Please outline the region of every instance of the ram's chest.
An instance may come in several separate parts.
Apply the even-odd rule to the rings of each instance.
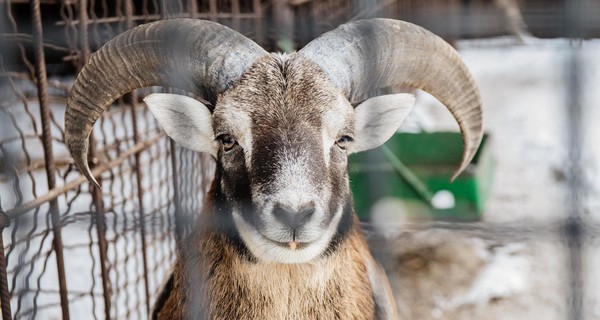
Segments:
[[[206,297],[210,297],[205,310],[211,310],[207,318],[218,319],[374,319],[375,310],[371,288],[364,265],[358,255],[350,256],[345,249],[313,264],[297,265],[267,264],[247,261],[236,257],[221,257],[208,276]]]

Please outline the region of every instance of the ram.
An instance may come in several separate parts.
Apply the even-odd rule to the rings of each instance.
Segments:
[[[187,19],[175,19],[145,24],[119,35],[96,52],[80,72],[70,92],[65,116],[66,142],[76,164],[91,182],[96,182],[87,164],[88,138],[95,122],[115,99],[136,88],[159,85],[178,88],[189,92],[194,98],[172,94],[152,94],[145,98],[146,103],[166,133],[177,142],[190,149],[211,154],[216,161],[215,177],[207,201],[194,230],[181,246],[173,273],[172,285],[156,315],[160,319],[383,319],[398,317],[395,304],[386,275],[370,254],[354,211],[347,170],[347,155],[380,146],[397,130],[414,105],[413,94],[373,95],[389,86],[408,86],[425,90],[444,103],[460,125],[464,142],[463,159],[456,176],[466,167],[474,155],[482,136],[481,102],[476,85],[456,51],[441,39],[420,27],[401,21],[382,19],[353,21],[321,36],[297,52],[289,54],[268,53],[255,43],[235,31],[213,22]]]

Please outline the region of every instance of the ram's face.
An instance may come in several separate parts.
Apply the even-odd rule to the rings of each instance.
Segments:
[[[244,243],[259,260],[288,263],[303,263],[320,256],[347,232],[351,219],[351,200],[346,171],[348,153],[366,150],[380,145],[396,131],[415,103],[412,95],[377,96],[360,102],[365,96],[391,86],[407,86],[424,89],[444,103],[455,117],[463,133],[464,148],[462,161],[456,174],[460,173],[472,159],[482,138],[481,98],[470,74],[454,49],[438,37],[419,27],[406,22],[380,19],[354,21],[324,34],[289,56],[270,55],[256,43],[229,28],[212,22],[193,19],[173,19],[141,25],[117,36],[102,47],[82,69],[70,91],[65,112],[65,141],[76,165],[91,182],[97,183],[89,167],[87,155],[89,136],[96,121],[114,100],[133,89],[158,85],[178,88],[202,97],[214,105],[209,107],[189,97],[166,94],[149,95],[145,100],[167,134],[184,147],[209,153],[217,159],[218,168],[216,198],[222,206],[229,206],[231,210],[219,210],[218,214],[230,214],[236,229]],[[359,104],[353,108],[346,99]]]
[[[389,138],[402,122],[414,103],[414,96],[407,94],[394,95],[371,98],[353,108],[340,90],[333,86],[321,69],[314,63],[298,56],[266,55],[255,62],[233,86],[219,97],[213,111],[194,99],[178,95],[158,94],[149,96],[145,100],[167,134],[179,143],[193,150],[209,152],[217,159],[218,195],[222,205],[229,207],[235,228],[248,249],[259,260],[286,263],[301,263],[310,261],[332,248],[350,229],[352,218],[352,202],[347,173],[347,157],[349,153],[376,147]]]
[[[463,159],[456,174],[460,173],[474,156],[482,137],[481,99],[470,73],[454,49],[438,37],[410,23],[385,19],[362,20],[349,23],[318,37],[296,53],[286,56],[270,55],[256,43],[236,32],[213,22],[191,19],[173,19],[141,25],[116,37],[94,54],[83,68],[70,91],[65,112],[65,141],[76,165],[90,181],[98,185],[88,165],[88,138],[96,121],[114,100],[133,89],[158,85],[178,88],[202,97],[215,104],[213,109],[190,97],[167,94],[152,94],[145,99],[150,109],[168,135],[184,147],[213,154],[219,167],[217,198],[231,208],[234,224],[246,245],[258,259],[289,263],[306,262],[324,253],[350,223],[351,201],[346,172],[347,154],[379,146],[397,130],[415,102],[412,95],[377,96],[360,102],[367,95],[390,86],[408,86],[424,89],[444,103],[455,117],[463,133],[464,148]],[[352,108],[347,99],[361,103]]]
[[[213,115],[213,126],[215,137],[219,144],[217,153],[218,167],[221,177],[221,191],[232,207],[234,224],[245,244],[258,259],[288,263],[299,263],[308,261],[323,253],[330,245],[340,226],[340,221],[347,221],[352,213],[347,174],[347,148],[354,134],[354,112],[352,107],[339,91],[329,85],[324,75],[316,68],[277,56],[269,56],[253,66],[236,85],[219,99]]]

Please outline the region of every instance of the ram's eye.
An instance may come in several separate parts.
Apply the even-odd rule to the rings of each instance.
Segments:
[[[353,141],[353,139],[349,136],[342,136],[336,141],[336,145],[342,149],[344,149],[345,150],[349,143]]]
[[[228,151],[232,149],[237,143],[235,139],[229,135],[228,134],[224,134],[224,135],[219,136],[219,141],[220,139],[222,146],[223,144],[224,151]]]

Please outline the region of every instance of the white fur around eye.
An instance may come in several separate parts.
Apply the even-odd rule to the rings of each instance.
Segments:
[[[212,114],[205,105],[190,97],[174,94],[157,93],[147,96],[144,100],[152,113],[168,136],[184,147],[195,151],[204,152],[208,152],[216,158],[219,144],[214,141],[214,135],[212,125]]]
[[[368,99],[363,102],[355,108],[355,131],[354,142],[348,145],[348,152],[353,153],[368,150],[380,146],[392,136],[397,131],[413,108],[415,101],[415,95],[407,93],[401,93],[379,96]]]

